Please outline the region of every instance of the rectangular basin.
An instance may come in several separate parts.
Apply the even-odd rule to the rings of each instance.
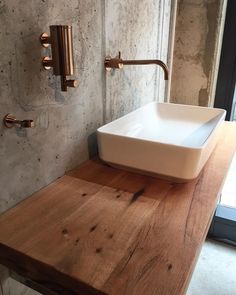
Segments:
[[[217,142],[221,124],[224,120],[227,111],[220,109],[185,105],[166,103],[161,103],[153,102],[142,107],[112,122],[101,127],[97,131],[99,154],[100,158],[111,165],[142,173],[172,180],[178,182],[183,182],[191,180],[197,177],[213,150]]]

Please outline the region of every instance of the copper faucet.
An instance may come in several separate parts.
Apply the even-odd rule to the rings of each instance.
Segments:
[[[123,68],[124,65],[144,65],[155,64],[161,66],[164,72],[164,79],[167,80],[168,80],[169,72],[168,68],[166,64],[160,60],[123,60],[121,57],[121,55],[119,51],[119,56],[115,58],[107,57],[105,58],[105,62],[104,62],[106,70],[108,70],[115,69],[115,68],[119,69]]]
[[[3,124],[4,122],[5,127],[10,128],[15,127],[13,126],[18,126],[22,128],[30,128],[34,127],[34,121],[32,120],[17,120],[15,116],[11,114],[7,114],[3,119]]]

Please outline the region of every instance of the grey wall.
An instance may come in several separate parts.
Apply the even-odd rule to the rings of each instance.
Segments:
[[[67,170],[88,158],[87,143],[87,137],[102,123],[103,82],[104,78],[102,62],[104,53],[103,44],[104,35],[102,30],[103,26],[102,12],[104,8],[100,1],[86,1],[86,6],[80,1],[69,1],[69,5],[64,1],[39,1],[27,0],[24,5],[20,5],[20,1],[8,0],[1,1],[0,16],[1,37],[0,48],[1,61],[0,70],[1,74],[0,85],[0,119],[7,113],[13,113],[22,119],[31,118],[35,120],[36,127],[28,130],[14,129],[6,129],[1,125],[0,130],[0,161],[1,165],[0,176],[1,195],[0,202],[0,211],[4,211],[19,201],[63,174]],[[74,40],[76,73],[79,83],[79,88],[70,90],[66,93],[61,92],[59,81],[49,72],[42,70],[40,63],[41,57],[49,52],[39,45],[39,35],[44,31],[48,31],[48,26],[52,24],[72,24],[74,31]]]
[[[170,93],[171,102],[204,106],[208,106],[213,105],[220,53],[224,23],[225,11],[227,0],[178,0],[178,9],[176,23],[176,30],[174,50],[173,69],[172,75],[171,94]]]
[[[106,10],[106,53],[115,57],[120,49],[121,55],[124,59],[152,59],[158,58],[166,62],[167,62],[171,1],[146,1],[124,0],[118,1],[107,1]],[[163,101],[165,96],[165,83],[162,70],[153,65],[147,66],[126,66],[123,71],[117,71],[115,75],[107,74],[106,85],[106,120],[110,121],[148,102],[155,100]]]
[[[121,50],[123,57],[128,59],[143,58],[159,58],[166,62],[167,56],[171,0],[99,0],[43,1],[28,0],[24,1],[6,0],[0,0],[0,7],[0,115],[0,121],[6,113],[12,113],[21,119],[34,119],[36,126],[32,129],[6,129],[0,124],[0,212],[3,212],[34,192],[61,176],[68,170],[89,158],[88,145],[88,138],[101,125],[155,99],[164,100],[165,86],[162,72],[154,66],[146,67],[126,67],[121,71],[105,74],[103,66],[103,62],[105,55],[115,56]],[[44,31],[48,32],[49,24],[73,24],[75,62],[76,68],[75,75],[79,83],[78,89],[70,89],[66,94],[60,91],[59,79],[55,78],[51,73],[43,70],[40,64],[41,57],[47,55],[50,51],[41,47],[39,43],[39,35]],[[15,293],[8,281],[4,280],[4,285],[6,290],[4,294],[20,294],[19,290]]]

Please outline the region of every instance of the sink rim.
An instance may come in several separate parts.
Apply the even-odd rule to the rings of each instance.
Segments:
[[[221,129],[226,112],[222,109],[210,108],[187,105],[180,105],[181,109],[176,109],[176,104],[152,102],[143,106],[136,110],[97,129],[97,134],[99,155],[100,159],[109,165],[131,168],[133,172],[140,171],[141,174],[149,173],[158,178],[164,178],[171,181],[178,182],[186,182],[195,179],[200,173],[210,156],[218,140]],[[164,104],[169,106],[173,105],[174,109],[160,108],[156,114],[157,105]],[[191,112],[187,112],[185,108],[191,108]],[[158,126],[156,130],[151,128],[154,122],[153,126]],[[201,108],[205,110],[205,113],[199,112]],[[185,126],[189,121],[189,126],[183,129]],[[192,109],[198,108],[198,113]],[[171,120],[165,125],[167,119]],[[133,115],[132,114],[140,111],[140,113]],[[161,125],[155,125],[158,121]],[[167,140],[163,143],[159,140]],[[202,127],[205,123],[207,128]],[[189,144],[185,147],[183,143]],[[124,120],[123,122],[119,123],[120,120]],[[210,109],[215,112],[209,112]],[[151,107],[146,109],[149,105]]]
[[[158,145],[167,146],[172,146],[176,148],[189,150],[189,149],[198,151],[203,149],[207,146],[209,139],[210,141],[211,136],[220,124],[224,121],[226,114],[226,110],[219,108],[207,107],[191,105],[180,104],[156,102],[154,101],[138,108],[136,110],[132,111],[125,115],[110,122],[106,124],[105,124],[97,129],[97,133],[104,134],[106,134],[112,137],[115,137],[127,139],[138,142],[142,141],[147,142]],[[195,108],[199,110],[199,109],[219,111],[219,114],[215,117],[219,116],[219,118],[211,131],[201,146],[189,146],[182,144],[178,144],[152,140],[152,139],[141,138],[127,135],[114,134],[113,132],[104,130],[105,129],[111,125],[113,125],[118,122],[124,120],[124,119],[146,107],[153,105],[153,104],[158,105],[170,105],[179,106],[182,108],[189,108],[193,109]]]

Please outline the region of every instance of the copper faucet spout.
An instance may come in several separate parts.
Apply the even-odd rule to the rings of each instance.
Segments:
[[[162,70],[163,68],[164,74],[164,79],[167,80],[168,80],[169,75],[169,71],[167,65],[163,62],[160,60],[123,60],[122,59],[121,64],[126,65],[146,65],[155,64],[161,66]]]
[[[118,69],[124,68],[122,67],[125,65],[147,65],[154,64],[158,65],[163,69],[164,73],[164,79],[167,80],[168,80],[169,75],[169,71],[167,65],[163,62],[160,60],[124,60],[120,58],[120,54],[119,53],[119,57],[114,58],[108,57],[106,57],[105,62],[105,68],[108,70],[117,68]]]

